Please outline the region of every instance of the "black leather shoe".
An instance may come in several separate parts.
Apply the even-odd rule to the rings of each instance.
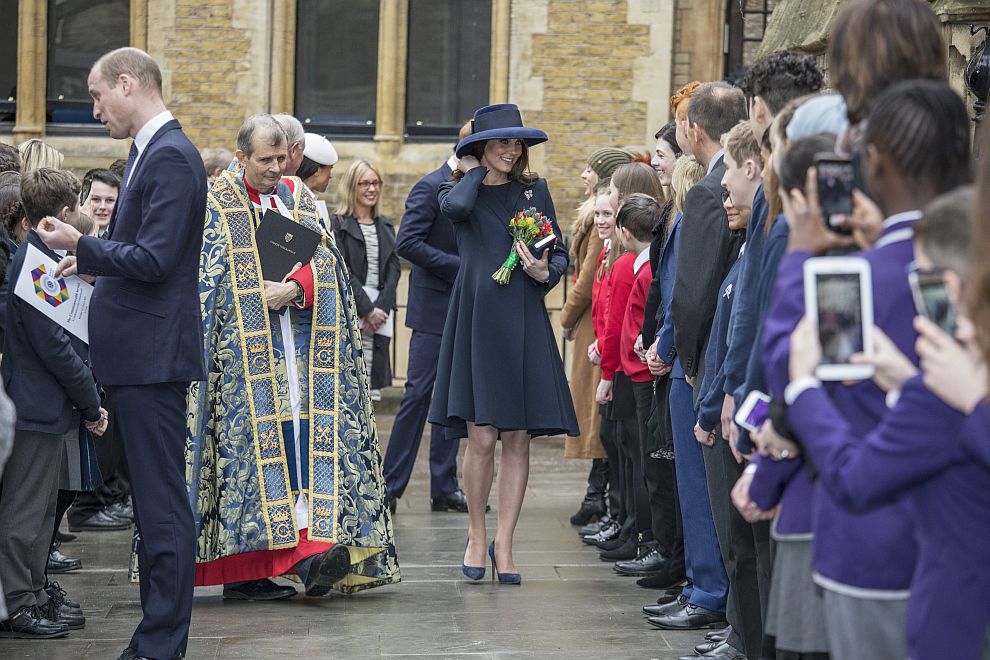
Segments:
[[[135,650],[130,647],[126,647],[117,660],[151,660],[143,656],[138,656]]]
[[[699,656],[697,655],[683,656],[678,660],[698,660],[699,657],[710,660],[748,660],[744,653],[733,647],[726,642],[722,642],[711,650],[706,653]]]
[[[647,546],[636,559],[617,562],[614,568],[615,572],[621,575],[638,577],[656,575],[664,572],[667,564],[667,558],[660,552],[659,548]]]
[[[74,541],[78,538],[76,535],[59,531],[57,531],[55,537],[58,542],[65,543]]]
[[[608,524],[612,519],[607,513],[598,520],[581,527],[578,531],[578,535],[582,537],[596,534]]]
[[[661,573],[641,578],[636,581],[637,586],[649,589],[671,589],[683,584],[685,580],[685,576],[682,571],[676,575],[672,575],[666,571],[662,571]]]
[[[58,582],[49,582],[45,587],[46,592],[50,598],[60,605],[64,605],[73,610],[78,610],[80,614],[82,613],[81,606],[79,603],[69,599],[65,590],[63,590]]]
[[[49,598],[48,603],[39,609],[43,616],[50,621],[65,624],[68,630],[77,630],[85,627],[85,618],[80,610],[76,610],[64,605],[60,605],[53,599]]]
[[[582,541],[589,545],[596,545],[601,542],[613,540],[618,537],[621,531],[620,525],[613,520],[598,532],[594,534],[582,537]]]
[[[635,539],[630,538],[625,544],[612,550],[602,551],[599,555],[601,561],[614,562],[634,559],[637,555],[637,544]]]
[[[720,642],[726,641],[731,634],[732,630],[731,624],[719,630],[714,630],[705,634],[705,641],[712,641],[717,640]]]
[[[602,541],[594,545],[601,551],[610,551],[620,547],[622,547],[628,543],[628,538],[623,538],[621,535],[608,541]]]
[[[79,559],[69,557],[62,553],[59,548],[59,542],[57,541],[51,548],[47,563],[46,572],[49,574],[55,574],[64,573],[80,569],[82,565]]]
[[[661,629],[674,630],[697,630],[724,626],[726,622],[724,613],[716,612],[689,603],[684,606],[647,619],[650,624]]]
[[[103,510],[98,512],[86,519],[75,524],[69,522],[69,528],[71,532],[88,531],[113,531],[129,529],[131,525],[130,521],[125,521],[115,517]]]
[[[127,501],[114,503],[105,509],[108,514],[118,519],[130,522],[134,522],[134,516],[133,507],[129,498]]]
[[[447,494],[431,497],[431,510],[435,512],[440,511],[454,511],[464,513],[468,513],[468,504],[463,490],[459,489]],[[486,505],[486,513],[491,510],[490,505]]]
[[[0,638],[27,639],[50,639],[63,637],[69,634],[68,627],[62,623],[52,621],[44,617],[38,608],[34,606],[26,606],[19,609],[9,618],[0,622]]]
[[[344,545],[335,545],[331,549],[315,558],[310,567],[305,583],[305,592],[308,597],[320,597],[329,593],[333,585],[345,577],[350,569],[351,563],[349,550]]]
[[[606,512],[606,506],[604,500],[586,500],[582,502],[579,511],[570,517],[570,524],[577,526],[582,526],[601,518]]]
[[[222,599],[256,601],[278,600],[289,598],[298,594],[293,586],[281,586],[268,579],[248,581],[234,586],[225,586],[223,590]]]
[[[670,612],[678,610],[684,607],[688,604],[688,598],[679,592],[674,598],[663,603],[658,602],[656,605],[648,605],[641,608],[647,616],[654,617],[660,616]]]

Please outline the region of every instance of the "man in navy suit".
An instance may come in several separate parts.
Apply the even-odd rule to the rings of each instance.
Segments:
[[[417,182],[408,195],[396,242],[396,253],[412,263],[405,324],[412,330],[408,356],[407,380],[404,395],[391,432],[383,467],[390,507],[395,511],[395,502],[405,491],[416,459],[431,403],[443,330],[453,283],[459,268],[459,258],[452,224],[440,213],[437,196],[440,184],[449,179],[458,161],[452,155],[446,163]],[[442,429],[432,427],[430,444],[431,508],[435,511],[453,510],[467,512],[467,501],[456,479],[456,460],[459,443],[446,440]]]
[[[38,232],[50,248],[74,250],[77,256],[66,258],[60,266],[62,273],[96,276],[89,317],[90,351],[95,374],[115,402],[128,465],[133,476],[132,497],[139,538],[137,546],[143,618],[121,658],[171,659],[185,654],[192,604],[196,545],[192,512],[186,492],[184,459],[186,392],[190,381],[205,379],[198,290],[199,255],[201,250],[207,188],[202,158],[163,104],[160,68],[150,56],[136,48],[122,48],[102,56],[92,68],[87,84],[94,103],[94,115],[115,139],[134,138],[119,198],[110,221],[107,240],[84,236],[68,225],[48,217],[39,224]]]

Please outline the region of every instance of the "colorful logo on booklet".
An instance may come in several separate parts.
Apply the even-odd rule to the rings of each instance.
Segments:
[[[69,299],[69,294],[63,278],[55,279],[47,273],[44,265],[41,265],[32,271],[32,275],[35,291],[39,297],[53,307],[56,307]]]

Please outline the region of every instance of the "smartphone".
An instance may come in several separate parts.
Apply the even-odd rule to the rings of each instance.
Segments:
[[[908,278],[916,309],[919,315],[926,317],[947,333],[954,336],[956,328],[956,314],[948,294],[944,279],[941,273],[924,272],[913,269],[908,272]]]
[[[849,235],[853,232],[847,227],[835,224],[836,216],[851,215],[852,211],[852,195],[855,177],[855,168],[852,160],[841,157],[833,153],[824,152],[815,155],[815,162],[819,203],[823,220],[829,230],[840,234]]]
[[[807,260],[804,265],[804,286],[806,313],[816,323],[822,352],[821,362],[816,370],[816,376],[821,380],[861,380],[873,377],[873,366],[849,364],[849,358],[855,353],[873,354],[873,307],[870,263],[860,257],[822,257]]]
[[[744,401],[735,414],[734,420],[740,427],[752,432],[758,431],[762,426],[769,416],[769,411],[770,397],[766,394],[755,389],[749,393]]]

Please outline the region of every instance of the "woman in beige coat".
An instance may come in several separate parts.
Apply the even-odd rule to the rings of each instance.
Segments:
[[[565,438],[565,458],[593,459],[586,494],[577,513],[572,516],[570,522],[575,525],[584,525],[605,515],[607,509],[605,499],[608,482],[608,464],[599,434],[600,419],[598,407],[595,401],[595,389],[600,378],[599,367],[590,362],[583,348],[594,342],[595,338],[591,315],[592,286],[598,258],[603,248],[603,243],[594,229],[594,187],[602,180],[607,179],[618,166],[632,161],[632,153],[616,148],[603,148],[592,154],[581,176],[584,182],[586,200],[579,208],[572,230],[571,261],[575,268],[574,277],[561,313],[561,322],[566,340],[572,340],[579,349],[571,352],[570,388],[581,432],[579,437]]]

